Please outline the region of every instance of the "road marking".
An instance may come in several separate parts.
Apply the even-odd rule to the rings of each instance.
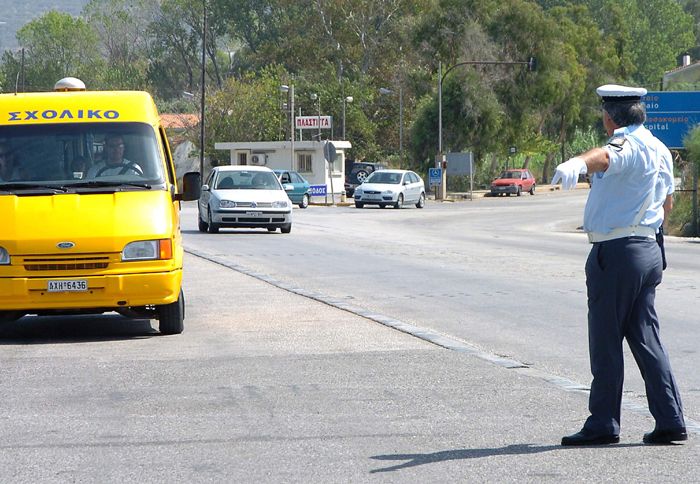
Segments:
[[[324,304],[376,322],[446,349],[473,356],[504,368],[517,370],[527,376],[539,379],[568,392],[582,393],[588,395],[590,391],[590,387],[566,378],[533,368],[527,364],[519,361],[484,351],[466,341],[427,328],[423,328],[350,304],[343,300],[335,298],[294,285],[274,278],[266,274],[253,271],[243,266],[224,260],[195,249],[185,248],[185,252],[200,258],[233,270],[294,294],[311,299]],[[635,413],[652,417],[647,405],[622,397],[621,407]],[[688,432],[700,435],[700,422],[689,418],[685,417],[686,428]]]

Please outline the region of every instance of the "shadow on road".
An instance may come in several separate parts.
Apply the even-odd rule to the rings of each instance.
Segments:
[[[104,315],[54,316],[26,316],[16,321],[0,325],[0,345],[21,345],[73,343],[120,340],[144,338],[160,335],[151,325],[151,321],[147,319],[131,319],[115,314]]]
[[[376,460],[385,461],[406,461],[392,466],[371,470],[370,473],[389,472],[416,466],[454,460],[482,458],[493,456],[508,455],[524,455],[540,453],[559,450],[580,449],[580,447],[564,447],[560,445],[548,445],[514,444],[505,447],[497,448],[469,449],[457,449],[424,454],[393,454],[373,456],[371,458]],[[639,443],[626,444],[599,446],[611,449],[643,446]]]

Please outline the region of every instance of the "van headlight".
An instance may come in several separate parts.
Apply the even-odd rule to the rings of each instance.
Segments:
[[[122,261],[140,261],[147,260],[172,259],[172,241],[169,239],[162,239],[156,240],[138,241],[132,242],[126,245],[121,254]]]
[[[9,253],[4,247],[0,247],[0,265],[9,265],[10,263],[10,258]]]
[[[272,208],[287,208],[288,206],[288,202],[285,200],[281,200],[283,201],[273,201],[272,204]]]

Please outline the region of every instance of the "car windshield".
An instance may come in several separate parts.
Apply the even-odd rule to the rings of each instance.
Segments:
[[[0,126],[0,190],[20,191],[24,190],[51,189],[63,191],[103,189],[110,185],[128,189],[164,187],[165,180],[163,156],[155,131],[151,126],[141,123],[73,123],[14,126]]]
[[[394,173],[383,171],[376,171],[365,181],[368,183],[394,184],[401,184],[402,173]]]
[[[280,190],[282,189],[275,173],[271,172],[251,171],[240,170],[238,171],[219,171],[215,184],[215,189],[250,189],[273,190]]]
[[[506,179],[520,179],[521,177],[521,172],[510,171],[506,171],[501,174],[499,178]]]

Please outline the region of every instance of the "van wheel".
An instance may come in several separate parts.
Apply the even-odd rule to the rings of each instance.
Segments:
[[[281,233],[285,234],[289,234],[290,233],[292,228],[292,223],[283,225],[280,227]]]
[[[219,231],[219,224],[212,222],[212,220],[211,211],[209,207],[208,212],[208,217],[207,217],[209,222],[208,225],[208,232],[211,233],[218,233]]]
[[[198,230],[201,232],[207,232],[208,230],[208,225],[206,222],[202,220],[201,215],[198,215]]]
[[[308,194],[304,194],[300,203],[299,202],[299,207],[303,209],[307,208],[309,204],[309,198]]]
[[[8,323],[13,322],[19,319],[24,316],[24,313],[20,311],[0,311],[0,324]]]
[[[157,308],[159,323],[159,329],[161,333],[165,335],[182,333],[184,329],[185,303],[184,294],[181,288],[179,295],[178,300],[169,304],[158,306]]]

